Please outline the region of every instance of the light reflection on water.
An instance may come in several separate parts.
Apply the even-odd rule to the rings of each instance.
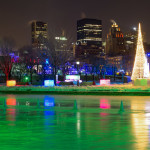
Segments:
[[[149,129],[150,121],[150,113],[132,113],[131,116],[133,129],[133,133],[136,139],[136,145],[138,148],[139,149],[147,149],[149,144],[150,139],[149,136],[150,127]],[[149,111],[150,105],[150,101],[145,101],[144,104],[141,100],[137,99],[135,99],[131,101],[131,109],[138,111],[144,111],[149,112],[150,110]]]
[[[150,149],[150,97],[123,97],[89,96],[61,96],[39,95],[38,96],[32,95],[1,95],[0,104],[0,140],[2,149],[17,149],[18,147],[24,150],[29,149],[99,149]],[[121,100],[123,101],[125,112],[120,114],[119,112]],[[74,103],[75,99],[77,103],[77,107],[75,110]]]
[[[16,109],[14,108],[7,108],[6,111],[6,120],[10,122],[9,123],[8,125],[13,126],[15,125],[16,117]],[[8,96],[6,100],[6,106],[16,106],[16,100],[15,96]]]

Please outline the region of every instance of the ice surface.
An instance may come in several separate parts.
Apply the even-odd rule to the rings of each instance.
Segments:
[[[107,150],[121,150],[125,149],[129,150],[138,149],[142,150],[146,149],[150,149],[150,143],[149,139],[150,135],[150,97],[133,97],[97,96],[67,96],[35,95],[1,95],[0,102],[0,150],[62,150],[98,150],[102,149]],[[123,102],[124,113],[119,113],[121,101]]]

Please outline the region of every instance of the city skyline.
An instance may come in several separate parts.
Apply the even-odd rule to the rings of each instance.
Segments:
[[[135,26],[137,26],[140,21],[142,25],[142,30],[146,33],[145,36],[146,41],[150,43],[150,37],[149,39],[150,32],[149,28],[150,24],[149,18],[148,16],[149,12],[148,6],[150,5],[150,1],[144,0],[145,3],[142,3],[135,0],[130,1],[128,0],[124,2],[117,0],[112,1],[110,0],[103,1],[93,0],[92,3],[84,0],[80,1],[75,1],[73,2],[68,0],[64,1],[47,1],[49,0],[41,1],[43,0],[32,1],[29,4],[29,1],[18,1],[20,0],[12,1],[8,0],[1,2],[0,6],[1,12],[0,16],[1,20],[0,29],[1,27],[0,33],[0,37],[8,36],[14,38],[17,44],[17,47],[20,47],[24,45],[29,45],[31,42],[31,27],[29,24],[30,21],[35,20],[46,22],[48,23],[48,28],[50,36],[52,32],[56,33],[56,37],[60,35],[62,30],[64,30],[71,36],[76,40],[76,21],[84,17],[102,20],[103,32],[103,42],[109,30],[111,24],[110,20],[112,19],[115,20],[120,27],[123,32],[126,32]]]

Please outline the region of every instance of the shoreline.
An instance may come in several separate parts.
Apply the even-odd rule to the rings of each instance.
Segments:
[[[16,94],[16,95],[20,94],[27,95],[25,94],[34,95],[41,95],[45,94],[52,95],[85,95],[89,96],[87,95],[104,96],[150,96],[150,92],[105,92],[107,91],[95,92],[91,91],[87,92],[81,92],[77,91],[79,92],[75,91],[77,92],[71,91],[0,91],[0,94]]]
[[[130,85],[129,84],[127,85],[122,85],[104,86],[69,86],[53,87],[35,86],[16,86],[14,87],[0,86],[0,94],[28,94],[39,95],[43,94],[56,95],[91,95],[110,96],[150,96],[150,87],[142,87]]]

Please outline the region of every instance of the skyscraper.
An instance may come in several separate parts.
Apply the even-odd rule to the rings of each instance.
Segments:
[[[57,41],[55,43],[56,47],[56,51],[60,52],[64,51],[62,52],[67,52],[68,51],[67,47],[68,49],[67,44],[67,38],[65,36],[61,36],[59,37],[55,37],[55,41]]]
[[[135,55],[135,51],[137,42],[137,36],[138,32],[135,26],[132,30],[131,28],[130,31],[126,33],[124,37],[125,41],[126,52],[127,51],[129,51],[130,56],[133,55],[134,56]]]
[[[100,20],[94,19],[90,19],[86,18],[77,21],[77,46],[76,53],[77,57],[84,56],[99,55],[101,53],[102,47],[102,21]]]
[[[106,44],[106,54],[110,56],[115,56],[124,54],[126,52],[125,49],[124,38],[123,34],[120,29],[116,22],[114,20],[113,23],[109,31],[109,34],[107,35]]]
[[[47,25],[48,24],[40,21],[33,21],[31,25],[32,35],[32,46],[38,48],[42,49],[43,47],[44,49],[44,44],[43,44],[41,39],[40,41],[40,36],[46,38],[47,38],[48,34]]]
[[[64,58],[65,60],[66,61],[72,58],[73,56],[73,52],[72,48],[73,50],[72,45],[70,39],[67,38],[65,34],[65,32],[63,29],[62,32],[61,36],[59,36],[55,37],[55,50],[58,56],[60,56],[60,58]]]

